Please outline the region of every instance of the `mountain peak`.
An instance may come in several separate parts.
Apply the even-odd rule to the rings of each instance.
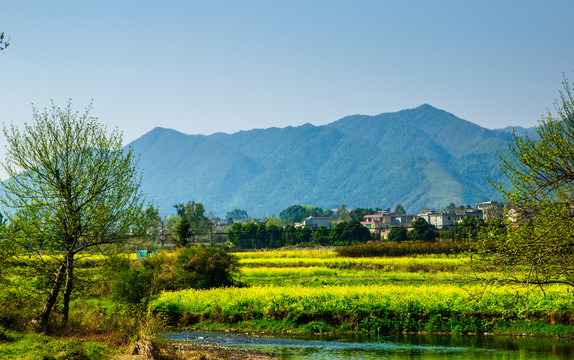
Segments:
[[[349,207],[392,207],[399,203],[413,210],[425,206],[438,208],[451,202],[468,204],[495,196],[494,191],[486,181],[487,174],[495,181],[500,179],[496,149],[504,149],[511,135],[488,130],[425,103],[415,108],[373,116],[361,115],[348,116],[333,123],[319,127],[308,124],[292,127],[241,131],[234,134],[188,135],[172,129],[157,127],[132,143],[135,152],[141,153],[140,165],[143,170],[142,189],[165,214],[172,210],[174,204],[195,201],[201,202],[207,209],[221,215],[236,208],[246,210],[250,215],[265,216],[276,214],[290,205],[303,203],[324,208],[331,208],[344,204]]]
[[[422,105],[421,105],[414,109],[416,110],[440,110],[427,103],[423,103]]]

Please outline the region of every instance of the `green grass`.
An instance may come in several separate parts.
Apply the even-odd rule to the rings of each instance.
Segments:
[[[89,360],[108,359],[112,356],[120,353],[124,351],[110,348],[100,342],[93,340],[84,340],[59,338],[51,337],[30,332],[17,332],[4,330],[0,330],[0,359],[7,359],[38,360]]]

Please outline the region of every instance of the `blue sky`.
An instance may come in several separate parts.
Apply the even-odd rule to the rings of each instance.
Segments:
[[[106,1],[22,1],[4,1],[0,7],[0,30],[10,37],[12,45],[0,53],[0,121],[20,124],[31,120],[31,103],[38,108],[48,107],[51,99],[64,107],[69,97],[80,110],[94,98],[94,114],[106,125],[122,129],[126,143],[132,141],[159,125],[192,134],[230,133],[255,128],[295,126],[305,123],[322,125],[352,114],[377,114],[415,107],[427,103],[485,127],[498,128],[510,125],[533,126],[558,95],[563,72],[574,81],[574,49],[571,36],[574,1],[409,1],[300,1],[248,0],[226,1]]]

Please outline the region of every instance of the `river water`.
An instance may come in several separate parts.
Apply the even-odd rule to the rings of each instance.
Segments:
[[[282,360],[336,360],[343,359],[356,360],[389,359],[397,360],[402,359],[513,359],[574,359],[574,342],[566,340],[524,337],[468,336],[412,335],[394,335],[377,337],[354,335],[306,336],[250,334],[195,332],[174,332],[166,335],[170,340],[227,346],[267,352],[275,354]]]

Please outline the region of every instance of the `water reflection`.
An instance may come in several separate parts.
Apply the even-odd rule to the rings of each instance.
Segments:
[[[253,335],[226,333],[203,333],[180,332],[167,334],[172,340],[246,348],[273,353],[283,360],[327,360],[349,359],[353,360],[380,359],[528,359],[536,360],[543,359],[574,359],[574,343],[570,341],[541,338],[520,337],[470,336],[406,335],[381,336],[377,337],[361,335],[302,336],[266,335]]]

